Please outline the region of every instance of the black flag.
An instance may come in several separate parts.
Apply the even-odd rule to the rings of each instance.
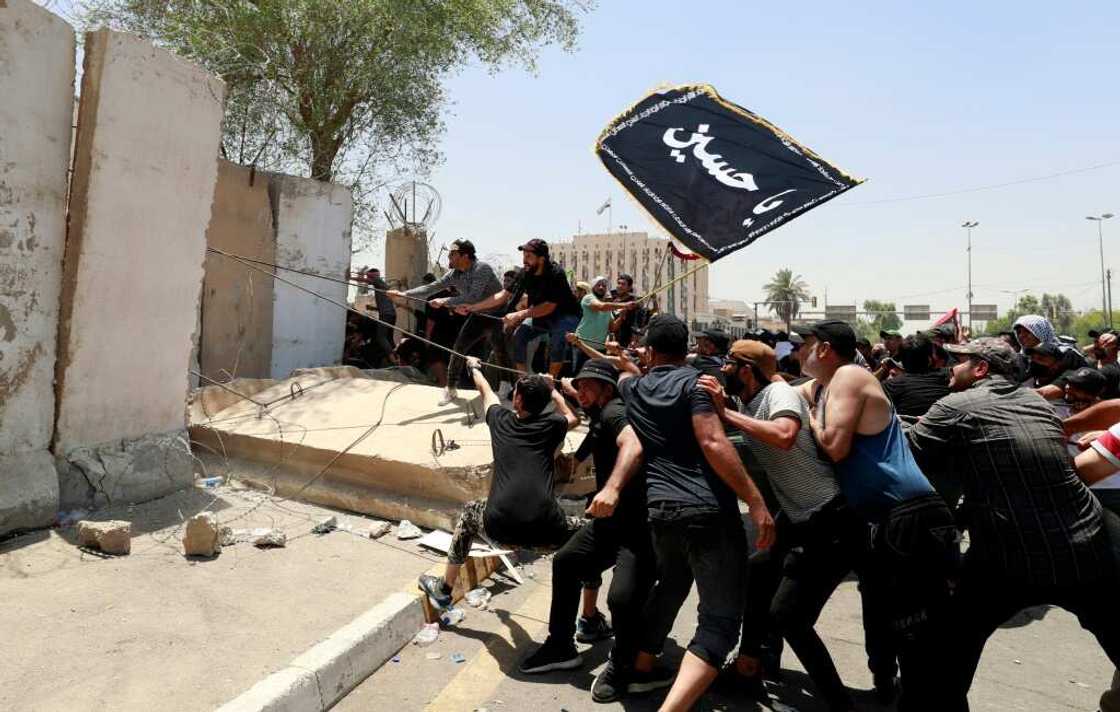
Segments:
[[[761,117],[720,97],[710,85],[687,85],[651,93],[609,124],[596,142],[596,152],[608,170],[668,232],[694,251],[713,261],[747,245],[787,221],[863,182],[844,173]]]

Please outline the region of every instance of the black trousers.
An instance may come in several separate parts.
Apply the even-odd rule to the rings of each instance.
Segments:
[[[888,627],[897,650],[902,683],[902,694],[898,703],[899,712],[943,712],[946,693],[944,670],[949,660],[961,654],[948,646],[946,631],[952,616],[950,592],[952,582],[958,574],[960,557],[957,531],[953,515],[940,495],[932,494],[897,504],[875,528],[871,551],[860,573],[863,587],[865,617]]]
[[[657,581],[651,594],[644,617],[644,636],[641,648],[645,653],[660,654],[677,615],[695,580],[699,597],[698,626],[687,650],[717,669],[723,666],[739,637],[745,589],[748,548],[743,524],[738,515],[696,510],[688,507],[663,504],[650,506],[650,525],[657,562]]]
[[[839,497],[817,512],[806,522],[784,526],[778,535],[787,541],[780,551],[781,567],[780,576],[771,598],[759,598],[769,593],[765,589],[757,591],[753,564],[747,595],[740,654],[758,658],[768,627],[764,611],[769,610],[769,618],[775,629],[789,644],[803,665],[827,704],[838,708],[851,706],[851,698],[843,684],[826,647],[814,629],[815,623],[828,600],[843,579],[865,559],[868,541],[868,526]]]
[[[612,658],[616,664],[625,667],[632,666],[639,647],[643,625],[642,612],[653,585],[656,565],[649,531],[642,512],[640,517],[593,519],[583,526],[554,556],[551,609],[549,623],[549,637],[558,642],[571,642],[575,633],[580,591],[588,582],[596,580],[607,569],[614,568],[607,601],[615,636]]]
[[[393,350],[393,336],[394,330],[389,325],[396,325],[396,313],[378,317],[385,324],[379,323],[376,324],[375,337],[378,347],[382,352],[380,356],[378,365],[389,362],[389,357]]]
[[[512,364],[508,352],[502,321],[472,313],[466,320],[460,330],[452,348],[456,352],[469,355],[471,350],[484,340],[489,340],[491,353],[489,359],[492,363],[509,368]],[[458,356],[451,356],[448,370],[448,386],[454,388],[458,385],[460,376],[466,362]],[[486,366],[484,372],[492,388],[496,389],[502,379],[509,380],[511,374]]]

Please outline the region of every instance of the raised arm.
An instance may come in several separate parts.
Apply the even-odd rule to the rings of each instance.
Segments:
[[[638,305],[638,301],[624,302],[607,302],[601,301],[594,297],[592,299],[588,306],[592,311],[601,312],[607,312],[619,310],[623,311],[635,309]]]
[[[608,480],[600,491],[595,496],[585,512],[590,516],[596,518],[603,518],[611,516],[617,506],[621,492],[628,484],[638,470],[642,462],[643,450],[639,439],[631,426],[627,425],[619,434],[616,440],[619,450],[615,463]]]
[[[579,417],[573,412],[560,390],[551,378],[546,376],[553,387],[551,393],[551,397],[556,409],[556,412],[565,418],[568,430],[572,430],[579,425],[580,421]]]
[[[467,357],[466,364],[470,372],[473,382],[483,399],[483,414],[492,406],[500,404],[500,400],[494,392],[483,374],[481,366],[481,361],[476,357]]]
[[[769,548],[774,538],[774,522],[757,487],[747,472],[738,454],[724,432],[720,419],[715,412],[696,412],[692,416],[693,430],[705,458],[720,479],[730,487],[740,499],[748,504],[749,514],[757,529],[758,537],[756,544],[759,549]]]

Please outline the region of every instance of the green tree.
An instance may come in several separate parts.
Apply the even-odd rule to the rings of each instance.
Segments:
[[[877,339],[880,331],[885,330],[894,331],[902,328],[902,320],[896,312],[896,306],[894,302],[889,302],[873,300],[865,300],[863,304],[863,311],[867,312],[865,317]]]
[[[789,331],[792,320],[798,316],[802,302],[810,297],[807,283],[799,275],[795,275],[789,267],[778,270],[773,278],[764,287],[766,302],[772,312],[786,323],[786,330]]]
[[[538,50],[553,43],[571,51],[579,32],[579,16],[591,6],[585,0],[225,0],[87,0],[80,17],[86,27],[106,25],[140,34],[222,76],[228,88],[221,154],[235,162],[343,183],[354,188],[359,221],[380,215],[374,193],[390,176],[407,171],[421,176],[440,158],[435,144],[444,131],[443,114],[447,102],[443,82],[450,74],[476,60],[494,71],[513,64],[533,71]]]

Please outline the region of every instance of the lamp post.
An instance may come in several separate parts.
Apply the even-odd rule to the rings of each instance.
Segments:
[[[973,297],[972,282],[971,245],[971,230],[980,224],[976,221],[966,221],[960,226],[966,229],[968,238],[967,248],[968,258],[968,290],[967,294],[968,306],[968,323],[970,334],[972,329],[972,301]]]
[[[1098,228],[1098,235],[1100,255],[1101,280],[1102,296],[1102,310],[1106,315],[1109,328],[1112,328],[1112,315],[1107,303],[1106,280],[1103,253],[1103,232],[1102,225],[1103,221],[1113,217],[1113,213],[1104,213],[1098,216],[1086,216],[1087,220],[1096,221]]]

